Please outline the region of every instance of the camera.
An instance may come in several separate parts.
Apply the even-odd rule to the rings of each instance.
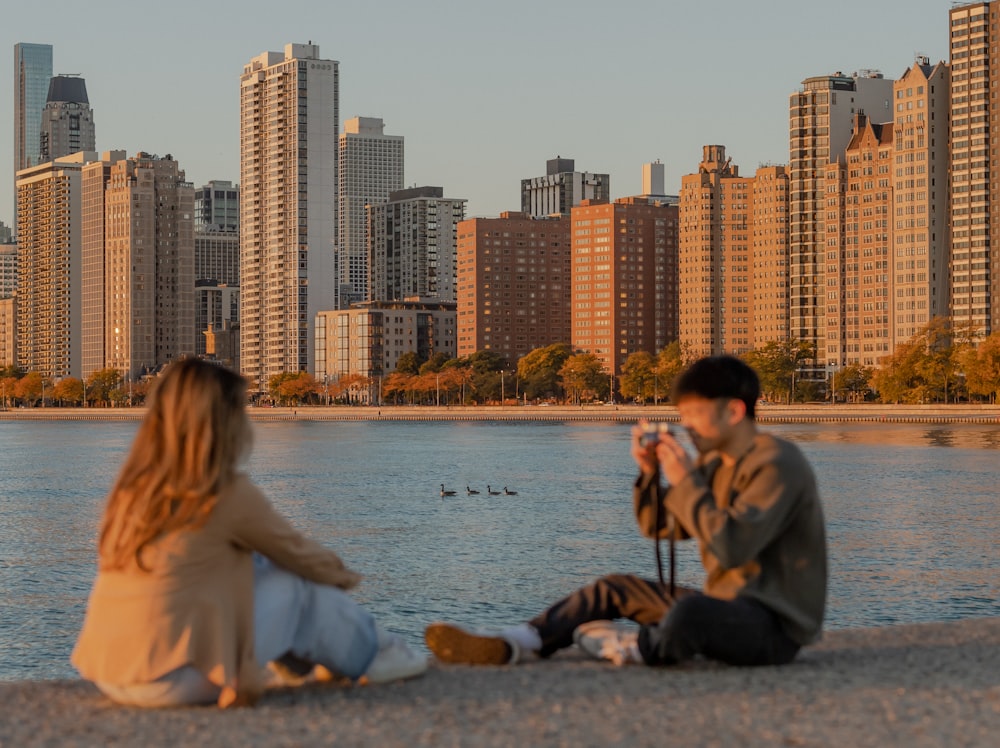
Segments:
[[[658,423],[654,422],[648,422],[643,425],[643,432],[640,438],[640,444],[644,447],[652,446],[658,444],[662,435],[671,433],[670,427],[668,423],[662,422]]]

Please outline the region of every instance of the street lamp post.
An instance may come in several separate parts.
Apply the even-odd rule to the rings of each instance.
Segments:
[[[440,407],[440,374],[438,371],[436,374],[436,407]]]
[[[502,370],[500,371],[501,383],[501,397],[500,406],[503,407],[504,403],[505,396],[504,391],[504,371]]]

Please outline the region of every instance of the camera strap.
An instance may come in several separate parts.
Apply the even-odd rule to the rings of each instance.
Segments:
[[[658,466],[652,485],[654,495],[654,545],[658,579],[661,585],[666,585],[664,577],[659,534],[664,525],[664,510],[660,495],[660,471]],[[672,601],[675,596],[676,558],[675,535],[675,521],[672,521],[668,537],[669,547],[669,593]]]

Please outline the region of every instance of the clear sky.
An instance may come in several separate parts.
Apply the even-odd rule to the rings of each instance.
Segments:
[[[288,42],[319,44],[321,56],[339,61],[341,122],[355,116],[382,117],[388,134],[405,136],[405,184],[442,186],[447,197],[466,198],[468,216],[496,216],[500,211],[520,209],[520,179],[544,174],[547,158],[575,158],[577,170],[611,174],[612,198],[641,192],[641,164],[659,159],[666,165],[667,191],[677,193],[682,175],[696,171],[704,144],[723,144],[743,174],[750,175],[762,163],[788,163],[787,98],[807,76],[874,68],[897,79],[919,54],[947,61],[948,2],[940,0],[841,1],[655,0],[261,0],[24,0],[0,6],[0,35],[3,49],[0,96],[8,115],[0,118],[0,219],[10,225],[13,211],[13,45],[18,42],[53,44],[53,72],[85,76],[96,124],[97,149],[174,155],[196,187],[212,179],[239,181],[239,78],[244,64],[266,50],[281,51]]]

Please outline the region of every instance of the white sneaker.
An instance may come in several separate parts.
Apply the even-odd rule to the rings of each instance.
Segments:
[[[399,635],[389,634],[385,645],[380,648],[374,659],[363,677],[364,681],[373,684],[382,683],[416,677],[423,674],[427,669],[427,657],[412,650]]]
[[[638,649],[638,631],[634,624],[605,620],[597,620],[580,625],[574,632],[573,638],[576,645],[583,651],[596,659],[609,661],[618,666],[629,664],[639,664],[643,661]]]

